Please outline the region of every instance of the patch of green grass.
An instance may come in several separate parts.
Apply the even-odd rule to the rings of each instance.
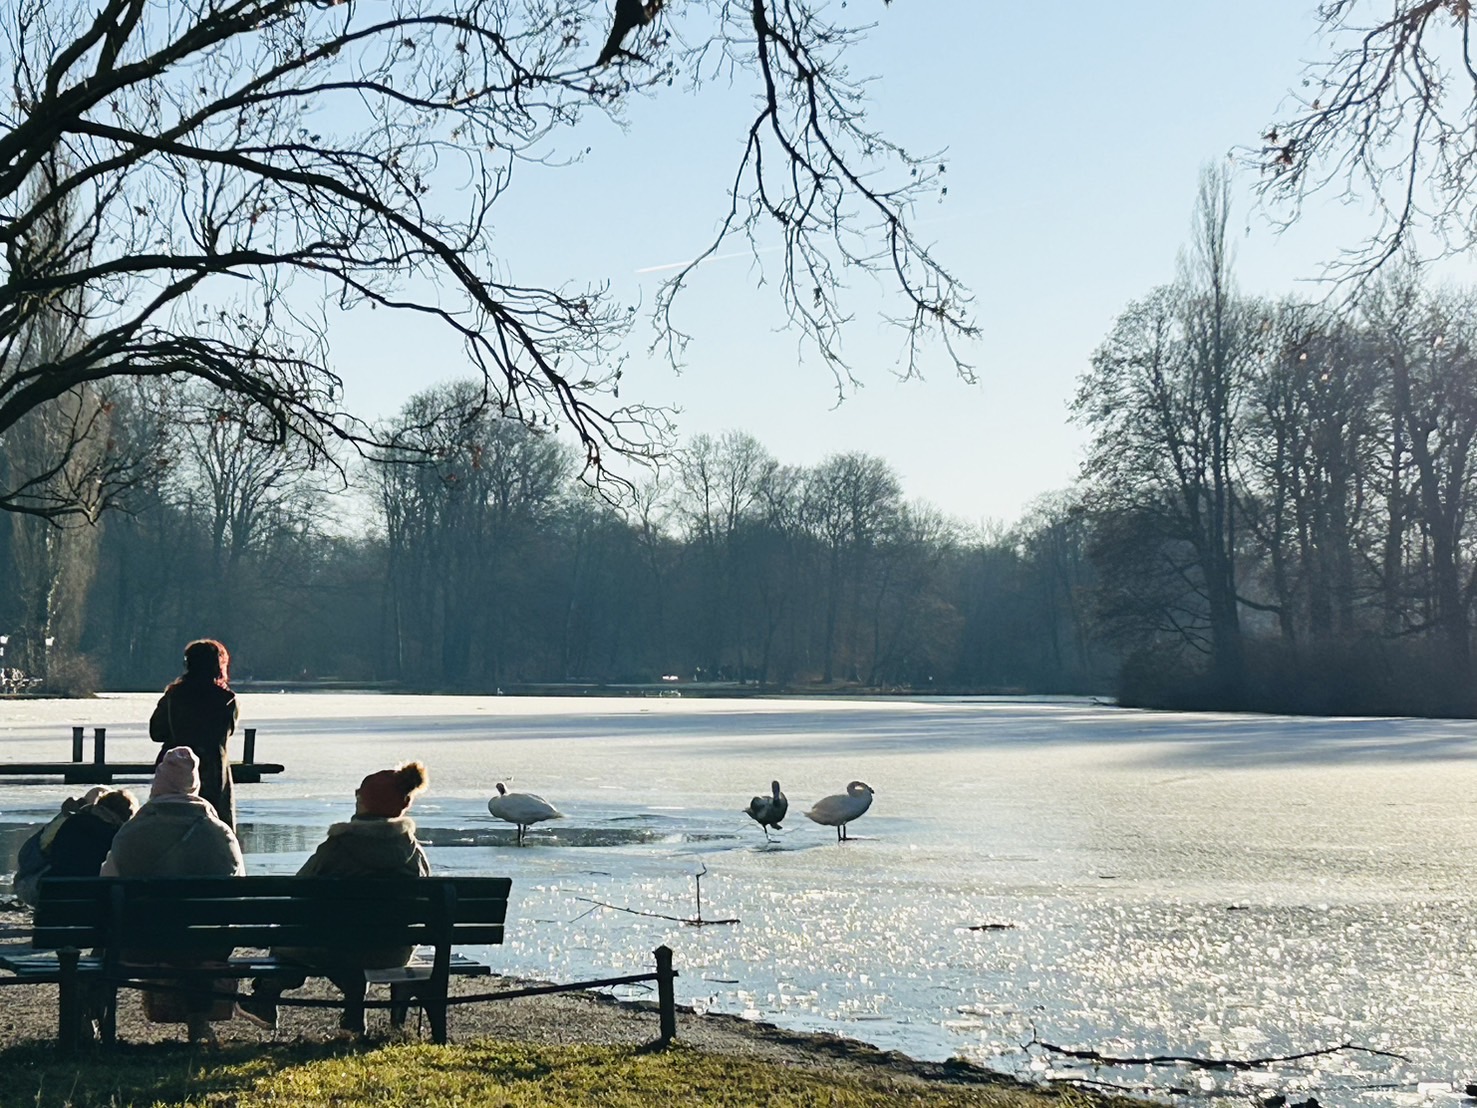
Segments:
[[[295,1044],[275,1047],[233,1046],[211,1052],[176,1045],[139,1046],[68,1059],[45,1047],[28,1045],[0,1051],[0,1108],[341,1108],[362,1105],[374,1108],[565,1108],[569,1106],[694,1108],[892,1108],[901,1104],[923,1108],[1079,1108],[1106,1103],[1100,1098],[1068,1090],[1023,1091],[1015,1088],[926,1083],[883,1073],[847,1076],[707,1053],[683,1046],[651,1053],[624,1047],[527,1045],[486,1041],[445,1046],[406,1044],[360,1047],[343,1044]]]

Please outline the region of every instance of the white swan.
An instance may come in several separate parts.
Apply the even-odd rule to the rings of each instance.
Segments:
[[[846,825],[866,812],[870,806],[873,798],[873,788],[860,781],[853,781],[848,784],[846,793],[827,796],[816,802],[805,815],[814,822],[837,827],[838,842],[847,840]]]
[[[780,825],[788,810],[788,800],[781,791],[779,782],[775,780],[771,784],[772,796],[755,796],[744,811],[761,826],[767,841],[770,841],[769,828],[781,829]]]
[[[495,818],[517,825],[517,842],[521,847],[527,827],[541,821],[564,818],[561,813],[541,797],[530,793],[508,793],[503,782],[498,782],[496,786],[498,795],[488,801],[488,810]]]

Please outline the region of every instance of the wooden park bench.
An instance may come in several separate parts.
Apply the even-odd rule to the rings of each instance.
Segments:
[[[249,876],[186,878],[48,878],[41,880],[30,949],[0,953],[0,965],[15,975],[0,984],[55,983],[59,986],[58,1040],[63,1049],[75,1048],[95,1014],[105,1045],[116,1038],[116,1001],[119,988],[158,988],[163,981],[193,982],[197,989],[217,979],[301,975],[302,964],[280,961],[266,952],[273,947],[330,949],[337,953],[410,945],[426,951],[405,968],[363,971],[363,982],[333,979],[345,992],[345,1008],[390,1008],[392,1025],[399,1026],[412,1003],[424,1009],[435,1043],[445,1043],[448,1005],[648,981],[658,983],[663,1043],[676,1036],[671,950],[657,949],[657,972],[563,985],[543,985],[468,996],[448,997],[451,975],[489,976],[491,967],[453,952],[456,946],[501,944],[511,883],[509,878],[441,877],[384,879]],[[237,947],[258,951],[188,968],[158,964],[161,950],[172,959],[212,958]],[[335,1002],[281,996],[282,1006],[338,1006]],[[389,1001],[366,1000],[369,984],[389,985]],[[128,962],[129,951],[149,951],[149,961]]]

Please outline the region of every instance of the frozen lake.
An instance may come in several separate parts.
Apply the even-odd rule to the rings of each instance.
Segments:
[[[933,1060],[957,1055],[1023,1076],[1077,1075],[1137,1088],[1193,1090],[1191,1097],[1314,1090],[1323,1105],[1459,1104],[1462,1085],[1477,1077],[1477,943],[1469,917],[1477,826],[1477,721],[1331,720],[1128,712],[1077,701],[943,700],[906,701],[468,698],[244,693],[242,725],[258,727],[258,757],[287,764],[286,774],[237,789],[250,870],[291,873],[333,821],[351,813],[353,789],[365,773],[415,756],[430,767],[431,788],[413,810],[436,869],[514,878],[508,945],[489,954],[511,974],[562,979],[635,971],[661,942],[676,950],[679,1001],[804,1029],[825,1029]],[[145,726],[154,695],[119,695],[88,702],[0,701],[0,761],[61,760],[70,754],[70,725],[106,726],[112,759],[152,759]],[[1244,1074],[1205,1073],[1175,1066],[1074,1069],[1029,1044],[1033,1039],[1115,1055],[1272,1056],[1352,1044],[1408,1058],[1347,1051]],[[523,850],[485,808],[496,781],[545,795],[570,817],[535,830]],[[0,779],[0,840],[10,861],[22,827],[47,817],[73,788]],[[877,799],[846,845],[799,813],[854,778],[873,785]],[[777,776],[793,813],[773,847],[739,810]],[[591,900],[680,917],[693,913],[693,874],[704,865],[704,916],[739,918],[739,925],[695,928],[592,906]]]

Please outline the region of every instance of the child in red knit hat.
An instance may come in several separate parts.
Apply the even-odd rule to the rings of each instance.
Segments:
[[[356,792],[356,817],[397,818],[404,815],[411,803],[413,796],[424,788],[427,780],[425,767],[418,760],[400,765],[393,770],[381,770],[366,776]]]
[[[366,775],[356,792],[355,816],[349,821],[332,825],[325,840],[297,873],[301,876],[346,877],[429,876],[429,863],[415,836],[415,824],[405,815],[414,797],[427,786],[428,775],[424,764],[414,761]],[[330,978],[345,993],[346,1004],[340,1028],[356,1034],[363,1033],[363,970],[404,966],[409,961],[414,949],[401,947],[378,950],[341,951],[285,948],[272,951],[279,959],[303,963],[303,975],[255,979],[251,994],[239,999],[236,1012],[261,1027],[275,1030],[277,998],[283,991],[303,985],[310,971]]]

